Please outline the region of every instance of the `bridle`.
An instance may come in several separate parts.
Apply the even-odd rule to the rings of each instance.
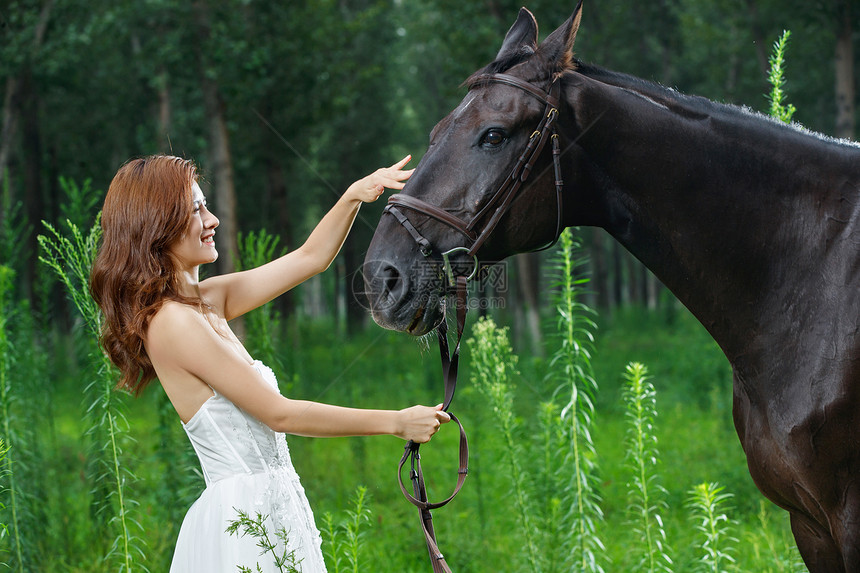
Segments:
[[[477,253],[506,213],[518,192],[530,175],[533,167],[548,140],[552,140],[552,146],[557,208],[557,223],[553,241],[537,250],[548,248],[555,244],[562,227],[562,197],[563,185],[560,163],[560,147],[556,124],[558,116],[560,84],[558,78],[554,79],[548,92],[514,76],[500,73],[477,76],[469,85],[469,89],[493,83],[502,83],[525,91],[545,104],[545,112],[509,175],[475,216],[468,222],[449,212],[415,197],[399,194],[391,195],[383,212],[393,215],[416,242],[424,258],[433,257],[434,247],[416,228],[402,211],[411,210],[445,224],[464,236],[472,243],[469,247],[456,247],[440,253],[442,260],[447,292],[454,295],[457,323],[457,337],[453,352],[449,352],[447,322],[444,318],[436,330],[439,343],[445,389],[443,410],[447,412],[456,389],[460,345],[465,325],[467,306],[467,283],[477,274],[479,265]],[[431,510],[444,506],[455,497],[462,487],[468,472],[468,445],[464,428],[456,416],[448,412],[452,420],[460,427],[459,463],[457,483],[452,493],[444,500],[434,503],[428,502],[419,453],[419,444],[409,441],[398,466],[398,480],[404,496],[419,509],[420,517],[434,573],[452,573],[438,547],[432,522]],[[449,258],[456,253],[465,253],[473,259],[474,267],[469,275],[455,275]],[[413,485],[413,495],[408,492],[402,479],[402,469],[407,459],[411,460],[410,478]],[[486,221],[478,231],[478,225],[482,220]]]
[[[508,176],[474,217],[468,222],[449,212],[415,197],[396,193],[390,197],[384,211],[393,215],[418,244],[422,255],[429,258],[433,251],[432,244],[417,231],[401,210],[407,209],[432,218],[447,225],[471,241],[471,247],[459,247],[440,253],[444,260],[446,273],[450,280],[453,276],[448,257],[455,253],[464,252],[473,259],[475,266],[468,279],[473,278],[478,268],[477,252],[492,233],[509,208],[522,185],[528,178],[536,161],[548,140],[552,140],[557,209],[555,239],[560,235],[562,224],[562,199],[563,185],[560,162],[560,147],[556,124],[558,115],[560,83],[558,77],[552,82],[549,92],[545,92],[532,84],[514,76],[500,73],[477,76],[469,85],[469,89],[493,83],[500,83],[516,87],[527,92],[545,104],[545,111],[540,122],[529,138],[528,143]],[[477,230],[479,223],[486,218],[486,222],[481,229]],[[554,239],[550,244],[535,250],[547,249],[554,244]]]

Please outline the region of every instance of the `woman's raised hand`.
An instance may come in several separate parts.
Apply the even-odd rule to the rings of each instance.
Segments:
[[[434,407],[422,406],[418,405],[398,411],[399,427],[395,434],[398,437],[418,443],[426,443],[438,430],[442,423],[448,423],[451,418],[442,408],[442,403]]]
[[[383,193],[385,188],[401,190],[415,169],[405,170],[401,169],[412,159],[410,154],[401,160],[388,168],[382,168],[350,185],[345,194],[348,198],[358,200],[362,202],[373,202]]]

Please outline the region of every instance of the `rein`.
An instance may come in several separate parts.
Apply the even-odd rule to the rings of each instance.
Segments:
[[[560,148],[556,126],[558,114],[560,85],[558,79],[554,80],[548,93],[519,78],[505,74],[491,74],[477,77],[469,84],[469,89],[493,83],[501,83],[521,89],[540,100],[546,106],[540,122],[530,137],[528,143],[508,176],[487,202],[469,222],[436,206],[411,196],[395,194],[390,197],[383,212],[393,215],[415,241],[424,257],[430,258],[434,251],[432,244],[422,236],[402,211],[411,210],[443,223],[464,236],[472,244],[468,247],[456,247],[441,253],[446,281],[446,294],[453,294],[457,326],[456,342],[451,352],[449,348],[447,321],[445,317],[436,329],[439,344],[445,390],[443,409],[459,427],[460,435],[458,476],[454,491],[445,499],[436,503],[428,501],[419,452],[419,444],[408,441],[398,467],[398,481],[404,496],[419,509],[420,519],[434,573],[452,573],[437,545],[431,510],[444,506],[454,498],[462,487],[468,472],[468,444],[463,424],[448,410],[456,389],[460,346],[466,321],[467,303],[467,283],[476,275],[479,265],[477,252],[492,233],[509,208],[522,185],[528,178],[535,163],[548,140],[552,140],[552,148],[556,190],[557,216],[555,239],[539,250],[548,248],[555,244],[562,228],[562,194],[563,186],[560,163]],[[456,253],[465,253],[473,259],[474,267],[469,275],[455,275],[449,258]],[[413,494],[408,493],[403,481],[402,469],[410,459],[410,477],[413,487]],[[487,219],[483,226],[478,232],[478,222]]]

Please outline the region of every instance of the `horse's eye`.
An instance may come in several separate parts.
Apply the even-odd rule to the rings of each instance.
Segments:
[[[505,141],[506,137],[504,132],[498,129],[489,129],[485,134],[482,140],[482,144],[486,146],[492,147],[496,147],[500,145]]]

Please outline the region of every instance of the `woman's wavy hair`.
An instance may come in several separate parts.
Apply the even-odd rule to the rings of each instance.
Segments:
[[[138,395],[157,375],[144,347],[144,339],[150,320],[166,301],[171,300],[202,308],[202,300],[181,296],[174,258],[168,252],[169,247],[185,234],[193,212],[192,185],[198,178],[197,168],[192,161],[172,156],[157,155],[130,160],[119,169],[112,181],[106,196],[101,219],[103,237],[90,276],[90,292],[104,314],[105,319],[100,340],[102,347],[122,374],[116,387]]]

